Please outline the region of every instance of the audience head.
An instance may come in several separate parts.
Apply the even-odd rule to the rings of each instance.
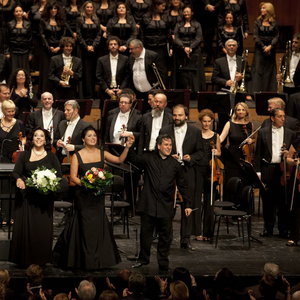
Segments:
[[[141,54],[144,48],[142,41],[137,39],[134,39],[129,42],[129,51],[134,58],[138,58]]]
[[[233,56],[235,55],[238,47],[238,44],[236,40],[232,39],[228,39],[225,43],[225,48],[227,52],[228,55],[232,57]]]
[[[41,285],[44,277],[43,270],[40,266],[35,264],[31,264],[26,270],[26,274],[28,283],[31,285],[29,286],[36,286]],[[30,140],[30,137],[29,138]]]
[[[273,4],[270,2],[261,2],[259,6],[260,10],[260,14],[259,19],[260,19],[272,22],[273,21],[275,20],[275,10]]]
[[[24,85],[28,90],[30,83],[30,76],[26,70],[21,68],[17,68],[13,73],[11,77],[10,83],[10,87],[11,89],[15,88],[19,85]]]
[[[278,108],[285,109],[285,103],[282,99],[278,97],[275,97],[268,100],[268,110],[269,112],[273,110],[274,109]]]
[[[121,112],[124,113],[129,112],[131,110],[132,104],[132,99],[131,95],[127,94],[121,94],[119,98],[119,107]]]
[[[10,276],[8,270],[4,269],[0,269],[0,299],[6,299],[5,294],[6,294],[6,290],[8,286],[10,280]]]
[[[181,104],[177,104],[172,108],[172,112],[174,125],[179,127],[184,125],[185,124],[187,119],[188,119],[188,108],[185,106]]]
[[[71,55],[75,45],[75,40],[73,38],[69,37],[63,37],[60,41],[60,47],[64,54],[64,55],[69,56]]]
[[[160,92],[159,92],[155,94],[154,99],[154,110],[161,113],[166,107],[167,105],[167,98],[165,94]]]
[[[3,102],[5,100],[9,100],[10,96],[10,89],[8,85],[6,84],[1,83],[0,86],[0,102]]]
[[[63,293],[60,293],[56,295],[53,299],[54,300],[69,300],[69,298],[67,294]]]
[[[189,290],[187,286],[183,281],[177,280],[170,284],[170,297],[167,299],[178,300],[188,300],[189,298]]]
[[[88,146],[95,146],[97,143],[97,134],[96,130],[93,126],[89,125],[82,131],[81,136],[83,143]]]
[[[300,33],[296,33],[293,35],[292,46],[292,51],[299,52],[300,52]]]
[[[4,100],[2,103],[1,110],[2,108],[2,112],[5,118],[14,118],[16,110],[16,106],[14,102],[11,100]]]
[[[295,300],[300,300],[300,291],[297,291],[292,294],[292,298],[290,299]]]
[[[26,150],[30,150],[34,147],[39,147],[42,145],[46,151],[50,151],[51,149],[51,137],[48,131],[47,130],[40,127],[37,127],[29,133],[26,140],[26,144],[25,146]],[[37,265],[31,265],[32,269],[29,271],[33,274],[39,274],[39,272],[43,272],[43,270]],[[39,276],[35,275],[36,279],[37,278]]]
[[[146,283],[146,281],[144,275],[139,272],[132,272],[129,278],[129,291],[135,295],[138,295],[143,293]]]
[[[183,282],[190,288],[192,284],[191,281],[191,275],[188,269],[187,269],[183,267],[176,267],[173,271],[173,281],[178,281],[178,280]]]
[[[118,300],[119,298],[118,294],[115,291],[111,290],[105,290],[100,294],[99,299],[100,300]]]
[[[80,107],[77,101],[75,100],[69,100],[65,102],[64,107],[64,111],[65,117],[67,121],[72,121],[76,119],[79,115]]]
[[[91,282],[86,280],[82,280],[84,281],[81,281],[78,287],[77,292],[78,296],[80,300],[94,300],[96,295],[96,288],[94,284],[94,283]]]
[[[283,126],[285,121],[285,111],[281,108],[276,108],[270,111],[270,116],[273,126],[278,127],[278,128]]]
[[[110,53],[115,56],[116,54],[117,56],[118,52],[121,42],[119,38],[115,36],[112,36],[108,38],[107,42],[107,46]]]
[[[171,136],[167,134],[161,134],[163,135],[159,135],[156,140],[156,145],[157,149],[161,156],[168,156],[171,154],[172,150],[172,146],[173,140]]]
[[[249,119],[249,109],[248,105],[244,102],[240,102],[236,104],[234,108],[234,112],[231,119],[233,121],[235,121],[239,119],[244,119],[244,121],[248,121]]]
[[[279,265],[278,265],[274,263],[268,262],[267,264],[266,262],[263,268],[263,276],[266,277],[270,278],[277,279],[277,278],[280,274],[280,272]]]
[[[53,97],[53,95],[49,92],[44,92],[41,96],[41,101],[43,108],[47,110],[51,109],[54,102]]]

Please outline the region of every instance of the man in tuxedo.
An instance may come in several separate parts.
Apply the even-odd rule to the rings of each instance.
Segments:
[[[81,98],[80,91],[79,92],[82,75],[82,66],[81,59],[71,55],[75,45],[74,39],[69,37],[63,37],[60,42],[60,46],[64,53],[51,57],[48,79],[52,82],[53,86],[53,90],[55,99],[72,99]]]
[[[111,36],[107,41],[107,46],[110,54],[98,58],[96,72],[96,77],[100,86],[100,99],[103,101],[108,98],[108,99],[113,98],[121,94],[123,88],[128,87],[129,83],[128,61],[128,57],[119,53],[120,41],[119,37]]]
[[[144,151],[151,151],[155,150],[156,139],[159,134],[160,129],[166,126],[174,124],[173,123],[172,115],[166,111],[167,103],[167,98],[165,94],[160,92],[154,95],[154,99],[153,106],[151,111],[144,114],[141,121],[141,131],[138,148],[138,153],[140,154]]]
[[[156,66],[159,72],[162,76],[163,72],[161,68],[162,64],[159,56],[156,52],[149,50],[145,49],[142,42],[138,39],[130,40],[129,46],[129,50],[131,54],[129,61],[129,68],[131,72],[131,77],[132,83],[136,91],[137,99],[143,99],[146,101],[148,93],[153,87],[158,85],[158,80],[154,72],[153,67],[153,62]],[[162,77],[162,80],[165,81],[165,78]]]
[[[58,126],[58,136],[60,137],[55,143],[58,149],[58,156],[61,162],[68,154],[73,154],[74,152],[79,150],[83,148],[83,143],[81,135],[84,129],[90,125],[81,119],[79,115],[79,110],[80,108],[78,102],[74,100],[69,100],[65,102],[64,107],[65,120],[61,121]]]
[[[58,125],[60,121],[64,120],[64,113],[61,111],[57,109],[53,109],[52,107],[54,102],[52,94],[48,92],[44,92],[41,96],[42,109],[31,112],[28,118],[28,122],[27,125],[29,130],[33,130],[34,128],[39,127],[43,128],[49,131],[52,141],[55,139],[55,135],[59,132],[57,132]]]
[[[196,188],[197,184],[197,168],[203,154],[201,141],[200,130],[194,126],[187,123],[188,113],[188,108],[181,104],[179,104],[173,107],[173,124],[162,128],[159,134],[167,134],[173,138],[174,144],[172,148],[172,155],[183,167],[183,174],[187,183],[191,198],[191,207],[200,207],[201,201],[201,195],[196,191],[200,191]],[[190,237],[192,230],[193,216],[187,217],[182,212],[181,217],[181,248],[193,250],[193,249],[190,243]],[[201,211],[199,208],[199,212],[201,215]]]
[[[280,178],[282,174],[280,167],[284,155],[286,155],[290,147],[294,144],[295,134],[293,131],[284,126],[285,120],[285,113],[283,109],[279,108],[271,110],[270,116],[271,123],[259,130],[257,140],[255,160],[255,167],[257,172],[261,173],[261,179],[265,186],[265,190],[261,191],[262,195],[263,203],[264,231],[261,235],[268,237],[273,235],[273,230],[276,218],[276,211],[278,215],[278,227],[280,237],[286,238],[288,229],[288,214],[287,199],[285,199],[285,192],[283,187],[280,182]],[[283,150],[283,146],[288,150]]]

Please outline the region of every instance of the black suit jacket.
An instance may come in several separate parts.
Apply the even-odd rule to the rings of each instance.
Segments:
[[[200,163],[201,159],[204,155],[203,154],[203,150],[201,142],[201,133],[200,129],[199,129],[194,126],[190,124],[187,124],[187,129],[186,134],[184,138],[183,145],[182,144],[183,155],[188,154],[192,157],[190,162],[186,162],[183,164],[187,167],[189,167]],[[160,134],[166,134],[170,135],[173,139],[174,143],[172,147],[172,154],[177,154],[178,152],[176,146],[176,142],[174,130],[174,125],[171,125],[164,127],[160,130]]]
[[[273,177],[272,170],[269,163],[271,162],[272,156],[272,128],[271,124],[268,126],[266,126],[259,130],[258,135],[256,147],[255,160],[255,167],[256,171],[261,171],[261,178],[263,182],[267,184],[271,182]],[[291,145],[294,145],[295,139],[295,133],[287,127],[284,127],[284,137],[283,142],[286,146],[287,149],[289,149]]]
[[[105,90],[110,88],[111,82],[111,71],[110,58],[109,54],[99,58],[97,62],[96,75],[96,77],[99,83],[102,92],[105,92]],[[124,56],[125,55],[118,54],[118,58],[116,76],[116,82],[118,86],[122,89],[128,87],[129,83],[128,61],[128,57]]]
[[[137,140],[140,135],[141,121],[142,116],[140,112],[137,110],[135,108],[131,115],[127,125],[127,131],[132,131],[134,135],[136,140],[135,142],[138,143],[138,140]],[[106,142],[112,143],[114,138],[113,136],[115,124],[119,113],[121,109],[117,109],[113,114],[108,115],[108,116],[106,124],[105,143]]]
[[[152,128],[152,122],[153,118],[151,112],[149,112],[144,114],[141,120],[141,132],[139,140],[138,153],[142,155],[143,151],[148,151],[149,149],[149,145],[151,136]],[[173,121],[172,114],[168,113],[165,110],[164,113],[161,129],[162,128],[173,124]]]
[[[296,87],[300,87],[300,61],[299,61],[296,68],[294,75],[294,77],[292,79],[294,83],[295,88]],[[282,64],[280,65],[285,66],[286,62],[286,55],[284,55],[282,60]]]
[[[228,64],[226,55],[225,57],[222,57],[215,60],[212,77],[212,83],[217,86],[217,90],[221,90],[223,88],[230,89],[230,87],[226,85],[226,81],[230,80],[230,73]],[[240,56],[236,56],[237,68],[237,72],[241,72],[242,64],[242,59]]]
[[[44,124],[43,119],[42,113],[42,109],[30,113],[27,124],[29,130],[32,130],[37,127],[40,127],[48,130],[48,124]],[[55,114],[53,117],[53,126],[52,130],[54,130],[54,140],[58,140],[59,139],[58,132],[58,126],[61,121],[65,119],[64,114],[63,112],[57,109],[52,109],[52,114],[56,113]]]
[[[290,95],[290,97],[287,105],[287,109],[286,113],[290,116],[296,118],[300,121],[300,92]]]
[[[164,72],[162,68],[161,67],[162,65],[161,60],[159,56],[156,52],[149,50],[145,49],[145,70],[147,78],[151,86],[155,85],[158,81],[155,74],[153,70],[152,64],[155,63],[156,66],[161,76],[163,81],[166,82],[164,76],[163,77]],[[135,60],[135,58],[131,55],[129,59],[129,67],[131,74],[130,78],[132,87],[134,87],[133,78],[133,67]]]

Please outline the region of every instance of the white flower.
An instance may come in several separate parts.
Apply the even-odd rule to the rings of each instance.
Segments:
[[[100,179],[105,180],[105,177],[103,171],[100,171],[98,174],[98,176]]]

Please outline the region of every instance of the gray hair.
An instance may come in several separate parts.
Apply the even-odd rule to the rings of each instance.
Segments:
[[[229,45],[228,44],[233,42],[237,44],[235,45],[238,45],[237,41],[233,39],[229,39],[225,42],[225,46]]]
[[[73,109],[78,109],[79,112],[80,108],[79,103],[75,100],[69,100],[64,103],[64,107],[66,107],[66,105],[71,105]]]
[[[45,91],[47,92],[45,92],[41,94],[41,98],[42,100],[44,96],[45,97],[47,95],[51,95],[52,100],[53,98],[53,94],[49,92]]]
[[[94,300],[96,295],[96,288],[93,282],[87,281],[88,280],[85,280],[81,281],[78,287],[78,295],[80,299],[81,300]]]
[[[143,48],[144,46],[143,47],[143,42],[141,40],[137,39],[132,39],[129,43],[129,45],[132,45],[134,47],[139,47]]]

